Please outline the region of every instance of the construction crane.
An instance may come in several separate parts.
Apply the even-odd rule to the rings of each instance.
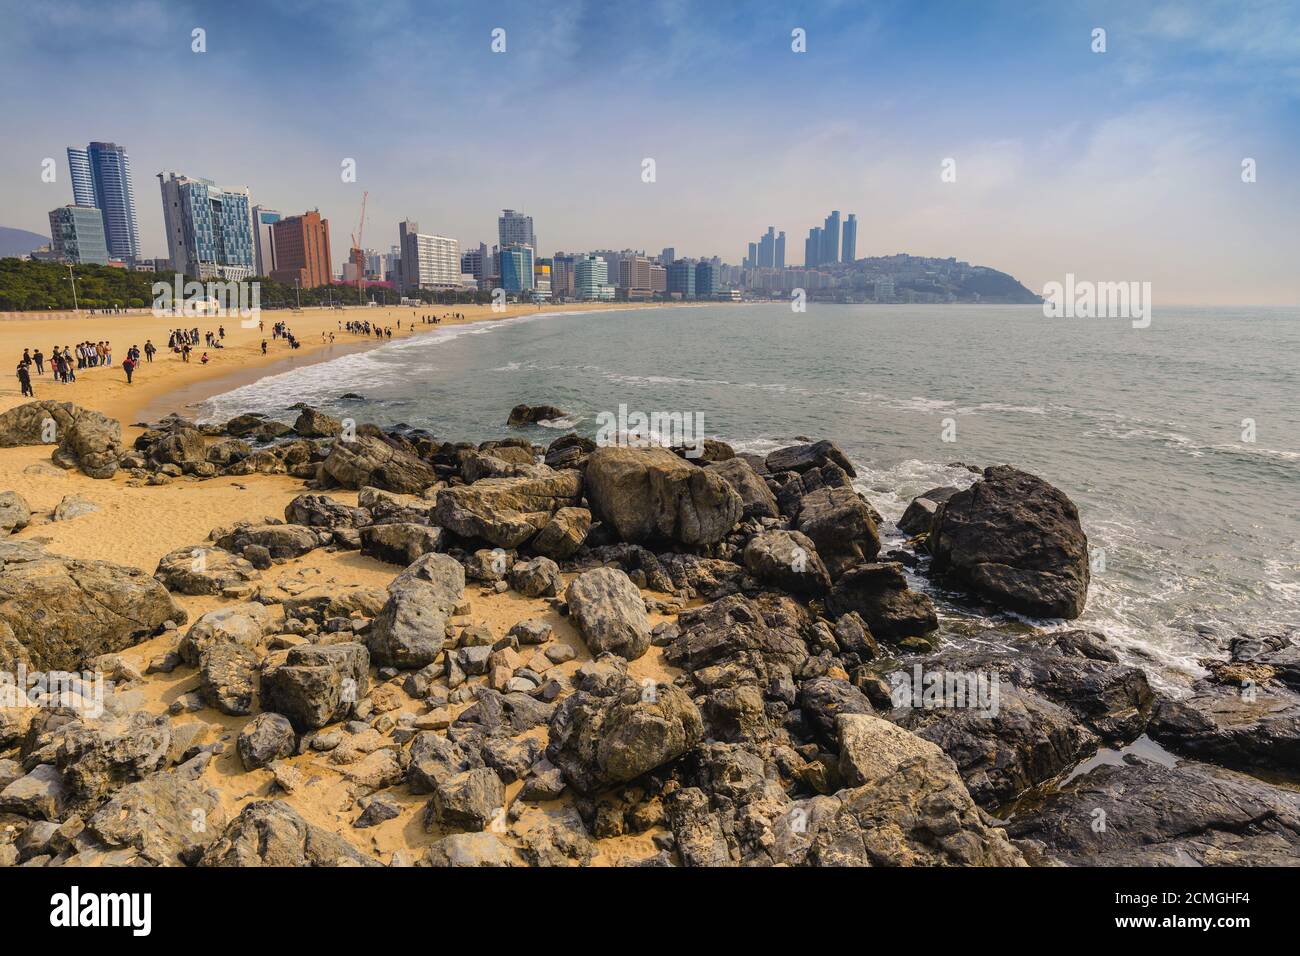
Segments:
[[[352,259],[357,269],[359,297],[359,304],[364,305],[364,283],[366,266],[363,242],[366,203],[368,198],[368,191],[363,191],[363,199],[357,232],[352,234]]]

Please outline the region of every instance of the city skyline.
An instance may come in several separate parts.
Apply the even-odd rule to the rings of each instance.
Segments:
[[[169,168],[249,187],[253,203],[279,210],[321,209],[345,234],[370,190],[367,231],[376,250],[393,245],[395,224],[410,216],[470,249],[495,235],[494,221],[504,207],[528,210],[553,250],[674,247],[680,256],[738,260],[746,242],[770,223],[784,224],[789,265],[817,208],[857,211],[857,257],[905,253],[970,260],[1004,271],[1036,290],[1066,274],[1151,281],[1164,302],[1282,304],[1300,300],[1295,221],[1300,186],[1285,172],[1300,162],[1300,11],[1261,0],[1242,5],[1227,28],[1218,3],[1137,11],[1109,2],[1064,12],[1041,4],[1019,14],[1016,57],[1005,57],[1006,4],[974,12],[952,3],[917,12],[903,5],[744,5],[703,15],[688,3],[571,5],[545,12],[510,3],[488,13],[449,10],[438,20],[413,3],[378,3],[358,22],[329,6],[319,13],[289,2],[201,11],[186,3],[104,9],[73,1],[15,12],[0,62],[0,88],[15,90],[44,59],[83,40],[93,49],[41,81],[61,109],[42,108],[39,97],[11,98],[6,113],[23,134],[0,160],[5,225],[46,233],[50,210],[74,201],[64,151],[72,144],[111,140],[128,148],[137,179]],[[612,73],[629,93],[647,97],[636,124],[610,106],[593,125],[564,120],[591,75]],[[728,120],[681,135],[671,100],[704,89],[727,109]],[[147,188],[136,196],[143,257],[167,255],[162,210]],[[130,77],[132,96],[106,97],[92,78],[111,59],[115,75]],[[201,98],[252,104],[229,124],[194,110]],[[520,124],[515,91],[532,91],[539,112]],[[436,77],[399,69],[413,58],[438,61]],[[425,123],[403,122],[398,105],[415,102],[425,110]],[[832,93],[812,99],[802,94],[812,70]],[[304,40],[291,48],[268,43],[282,26]],[[506,53],[491,53],[490,32],[507,30]],[[56,158],[56,183],[40,181],[41,162]],[[346,259],[346,235],[335,235],[335,269]],[[795,28],[806,30],[807,53],[790,49]],[[1091,50],[1096,27],[1106,28],[1107,52]],[[205,29],[206,52],[191,52],[194,28]],[[356,182],[342,182],[340,166],[355,160]],[[267,81],[278,82],[276,98],[259,97]],[[654,181],[644,182],[644,159],[654,159]],[[1255,182],[1243,182],[1244,161],[1254,163]],[[325,112],[301,109],[307,102],[331,104]],[[156,115],[175,116],[175,125],[147,121]],[[951,158],[956,181],[940,178]],[[320,58],[338,58],[322,76]]]

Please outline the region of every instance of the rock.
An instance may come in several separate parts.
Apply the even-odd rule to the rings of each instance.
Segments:
[[[826,599],[826,612],[835,618],[853,611],[859,614],[875,637],[895,641],[911,636],[923,635],[938,628],[937,615],[928,597],[909,588],[901,566],[893,562],[863,564],[841,576]]]
[[[834,724],[840,747],[839,772],[847,786],[856,787],[872,784],[887,778],[905,760],[933,753],[934,745],[909,732],[867,712],[839,713]]]
[[[531,541],[531,547],[536,553],[555,560],[564,560],[570,557],[582,546],[591,528],[592,520],[591,512],[585,508],[575,507],[560,507]]]
[[[530,618],[513,625],[507,635],[516,639],[520,645],[537,645],[544,644],[551,636],[553,629],[549,623],[539,618]]]
[[[707,464],[706,469],[723,478],[741,498],[742,506],[742,519],[746,520],[779,517],[780,512],[774,495],[766,483],[744,458],[730,457]]]
[[[257,413],[246,413],[230,419],[225,426],[225,432],[229,435],[237,437],[244,437],[252,434],[262,427],[266,420],[265,416]]]
[[[560,508],[577,506],[582,487],[582,475],[572,471],[560,471],[535,477],[486,478],[469,485],[444,489],[436,495],[435,519],[439,525],[462,537],[480,539],[501,548],[516,548],[530,539],[548,523]]]
[[[249,545],[265,547],[274,560],[285,560],[299,557],[327,544],[332,540],[329,532],[292,524],[243,525],[218,536],[214,543],[216,547],[234,553],[242,553]]]
[[[516,563],[511,569],[509,577],[511,587],[526,597],[534,598],[555,596],[563,586],[563,582],[558,565],[548,557],[538,557],[529,561]]]
[[[318,729],[346,717],[356,703],[364,699],[369,685],[369,655],[364,645],[347,642],[327,645],[307,645],[289,649],[281,658],[269,657],[263,665],[260,690],[264,708],[283,714],[301,732]]]
[[[985,468],[983,479],[940,505],[934,517],[927,546],[934,559],[933,570],[1001,607],[1036,617],[1075,618],[1083,612],[1089,580],[1087,539],[1080,525],[1077,508],[1064,493],[1039,478],[1008,466]]]
[[[912,500],[897,523],[899,529],[909,535],[928,534],[935,513],[940,505],[958,492],[957,488],[950,486],[943,486],[926,491]]]
[[[634,779],[689,752],[703,738],[703,721],[697,706],[678,686],[660,683],[646,688],[625,676],[602,688],[589,683],[559,704],[551,721],[547,757],[575,789],[587,793]]]
[[[442,550],[444,543],[443,529],[419,524],[395,523],[391,524],[375,524],[360,530],[361,552],[376,559],[405,567],[411,564],[423,555]]]
[[[160,631],[166,621],[186,621],[186,613],[159,582],[142,571],[102,561],[83,560],[51,554],[29,543],[0,542],[0,631],[12,632],[12,640],[0,639],[0,657],[11,656],[19,648],[32,669],[74,671],[82,669],[83,663],[103,654],[121,651]],[[14,661],[0,660],[0,668],[13,669]]]
[[[631,661],[644,655],[650,644],[650,626],[640,592],[624,572],[611,568],[598,568],[578,575],[569,584],[565,593],[570,615],[592,654],[612,652]]]
[[[130,848],[138,852],[138,860],[159,866],[176,866],[189,859],[215,840],[228,821],[217,792],[178,771],[173,773],[159,773],[121,787],[85,821],[87,830],[109,848]]]
[[[829,676],[821,676],[804,681],[799,688],[799,703],[807,723],[828,741],[835,739],[840,718],[846,715],[870,715],[873,711],[870,702],[860,690],[846,680]]]
[[[425,825],[427,830],[432,830],[434,825],[482,831],[505,812],[505,789],[496,771],[484,767],[470,770],[439,782],[426,808]]]
[[[205,850],[199,862],[199,866],[264,866],[286,868],[325,866],[373,866],[378,864],[334,834],[307,822],[287,804],[280,801],[257,801],[249,804],[225,829],[219,838]]]
[[[259,661],[256,653],[250,649],[232,644],[214,643],[203,651],[200,658],[200,689],[206,702],[224,714],[238,716],[252,713],[255,691],[256,673]]]
[[[442,838],[429,847],[425,857],[426,865],[433,867],[513,867],[522,865],[515,850],[503,843],[491,832],[475,832],[471,833],[455,833]]]
[[[1099,766],[1063,784],[1037,807],[1017,814],[1007,830],[1015,840],[1037,844],[1048,859],[1075,866],[1294,866],[1300,863],[1300,795],[1237,773],[1190,762],[1171,767],[1129,754],[1121,762]]]
[[[271,614],[266,606],[258,602],[244,602],[207,612],[196,620],[179,642],[177,652],[184,661],[193,666],[198,665],[205,650],[215,645],[230,645],[247,649],[255,647],[264,637],[271,627]]]
[[[834,442],[824,440],[814,443],[791,446],[771,452],[766,459],[767,470],[772,473],[791,471],[801,473],[831,463],[843,470],[849,477],[855,477],[856,473],[846,455]]]
[[[124,784],[141,779],[163,768],[168,760],[172,741],[171,720],[166,716],[156,716],[140,711],[126,717],[92,722],[74,721],[58,728],[53,736],[56,764],[61,773],[70,798],[77,802],[94,803]]]
[[[512,408],[506,423],[508,427],[516,427],[528,424],[534,424],[544,421],[551,421],[567,417],[567,413],[557,407],[548,405],[530,406],[526,404],[519,404]]]
[[[442,651],[446,638],[447,625],[463,595],[465,580],[464,569],[457,561],[443,554],[431,553],[420,558],[390,584],[388,601],[372,623],[366,642],[377,665],[416,669],[432,663]]]
[[[99,511],[100,507],[96,504],[78,495],[67,495],[62,498],[52,513],[52,521],[64,521],[69,520]]]
[[[832,578],[837,578],[855,566],[874,559],[880,551],[880,538],[871,509],[851,487],[823,487],[802,496],[796,528],[813,541]]]
[[[595,846],[589,837],[581,817],[573,806],[562,806],[551,810],[544,810],[530,818],[519,834],[523,855],[530,865],[537,867],[561,867],[584,866],[590,863],[596,852]]]
[[[744,503],[724,478],[709,469],[695,466],[663,448],[634,448],[611,446],[596,449],[586,463],[586,491],[593,513],[611,526],[620,540],[633,543],[674,542],[691,549],[710,547],[723,539],[741,519]]]
[[[443,783],[470,770],[483,767],[484,763],[480,753],[468,746],[462,746],[443,735],[432,731],[417,733],[412,740],[407,777],[408,784],[413,793],[432,793]]]
[[[110,479],[116,474],[119,462],[126,452],[122,443],[120,423],[93,410],[81,409],[66,429],[61,430],[59,447],[54,454],[56,465],[66,461],[80,468],[85,475],[96,479]]]
[[[175,422],[154,436],[146,448],[142,448],[138,440],[136,444],[137,449],[147,452],[150,461],[159,466],[174,465],[183,467],[187,465],[208,460],[205,439],[202,431],[186,423]],[[218,451],[218,458],[224,452]]]
[[[1300,779],[1300,696],[1285,686],[1259,687],[1251,685],[1244,689],[1228,690],[1202,682],[1194,686],[1192,695],[1183,699],[1161,701],[1155,712],[1149,731],[1151,736],[1177,753],[1238,770]]]
[[[342,430],[342,422],[336,418],[311,407],[304,407],[292,426],[294,432],[301,436],[308,438],[331,438],[340,434]]]
[[[437,481],[437,475],[426,462],[372,435],[358,434],[353,441],[335,440],[329,455],[322,464],[323,472],[344,488],[358,489],[368,486],[399,493],[417,494]]]
[[[285,509],[285,521],[291,524],[334,530],[351,528],[358,529],[364,528],[372,523],[372,515],[366,508],[347,506],[325,495],[315,494],[303,494],[293,499]]]
[[[250,771],[267,766],[275,760],[293,756],[298,750],[298,739],[290,720],[278,713],[265,712],[256,716],[241,729],[237,739],[237,752],[245,770]]]
[[[687,671],[701,691],[706,691],[723,682],[745,680],[763,685],[775,680],[788,679],[808,661],[809,651],[800,631],[807,622],[807,612],[789,599],[772,601],[752,599],[741,595],[731,595],[681,614],[677,621],[681,632],[675,641],[664,649],[664,661]]]
[[[226,438],[214,442],[206,447],[204,459],[208,462],[220,467],[227,467],[240,461],[252,454],[253,450],[248,442],[235,438]]]
[[[535,463],[530,450],[511,446],[496,448],[492,453],[472,451],[465,454],[461,461],[461,475],[467,483],[472,483],[484,478],[515,477],[541,477],[550,473],[550,469],[546,466]]]
[[[0,414],[0,447],[9,447],[52,444],[58,442],[61,436],[85,410],[71,403],[50,401],[33,401],[8,409]]]
[[[30,523],[31,513],[29,506],[22,496],[12,491],[0,492],[0,534],[8,534],[20,531]]]
[[[0,812],[14,813],[28,818],[58,821],[68,798],[61,774],[52,764],[40,763],[24,776],[14,781],[0,791]]]
[[[198,545],[176,549],[161,557],[153,576],[172,592],[190,595],[213,595],[260,579],[261,575],[249,561],[226,550],[205,545]]]
[[[830,590],[831,582],[830,576],[811,539],[797,531],[771,531],[755,535],[746,546],[744,553],[745,566],[755,577],[792,593],[814,598]]]

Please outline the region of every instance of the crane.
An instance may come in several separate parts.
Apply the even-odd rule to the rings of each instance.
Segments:
[[[363,191],[363,198],[360,217],[357,231],[352,234],[353,245],[352,252],[352,259],[357,268],[359,297],[359,304],[364,305],[364,273],[366,268],[363,239],[366,203],[368,198],[368,191]]]

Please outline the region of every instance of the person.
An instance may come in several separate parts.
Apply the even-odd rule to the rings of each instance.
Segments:
[[[20,362],[17,366],[16,375],[20,383],[21,389],[21,396],[35,398],[31,382],[30,375],[27,365]]]
[[[152,344],[151,340],[147,340],[144,349],[147,363],[153,363],[153,357],[156,351],[156,347]]]
[[[44,356],[38,346],[33,355],[33,360],[39,374],[44,376]]]
[[[265,338],[261,342],[261,350],[264,355],[267,353],[267,348],[268,344]]]
[[[128,385],[132,384],[132,377],[136,364],[134,360],[128,356],[122,363],[121,367],[122,367],[125,373]]]
[[[187,340],[182,346],[181,353],[183,362],[188,363],[191,350],[191,347]]]
[[[207,352],[204,352],[201,356],[200,362],[206,365],[209,361],[209,357]]]

